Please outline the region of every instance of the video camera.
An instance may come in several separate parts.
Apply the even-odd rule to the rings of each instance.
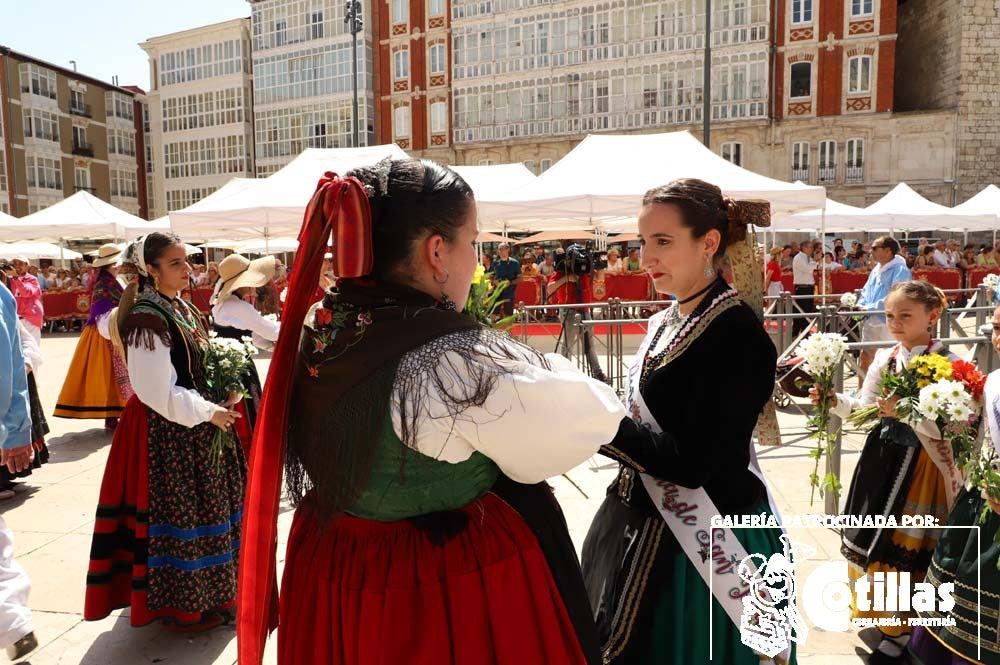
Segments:
[[[554,259],[554,271],[567,275],[581,276],[589,274],[596,270],[602,270],[607,268],[607,250],[593,250],[588,242],[585,246],[575,243],[570,245],[562,252],[556,252]]]

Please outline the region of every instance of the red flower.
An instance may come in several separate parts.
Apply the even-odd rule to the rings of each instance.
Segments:
[[[980,372],[976,366],[971,363],[960,360],[952,361],[953,380],[962,382],[976,401],[981,401],[986,380],[986,377]]]
[[[312,378],[319,378],[319,372],[318,367],[314,366],[307,365],[307,369],[309,374]]]
[[[324,326],[330,324],[332,320],[332,312],[322,307],[318,307],[315,312],[315,322],[317,326]]]

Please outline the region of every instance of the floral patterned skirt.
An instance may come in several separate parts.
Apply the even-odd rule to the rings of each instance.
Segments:
[[[211,455],[211,442],[216,428],[208,423],[190,428],[168,421],[133,397],[128,403],[114,437],[101,490],[88,573],[85,618],[92,621],[103,618],[116,608],[131,606],[131,625],[143,625],[164,617],[182,623],[201,621],[202,613],[232,608],[236,600],[236,585],[246,463],[241,446],[225,448],[220,460]]]

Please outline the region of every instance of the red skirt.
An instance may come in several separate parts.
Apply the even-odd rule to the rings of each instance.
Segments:
[[[306,503],[296,512],[289,539],[281,593],[278,644],[280,664],[376,665],[380,664],[437,665],[456,662],[465,665],[584,665],[585,658],[538,541],[519,514],[491,493],[461,510],[468,515],[468,527],[439,547],[432,544],[425,533],[408,521],[382,522],[346,516],[325,525]]]
[[[149,493],[149,430],[146,406],[134,394],[123,410],[113,438],[101,486],[88,569],[84,611],[84,619],[90,621],[104,619],[114,610],[130,607],[130,623],[134,626],[144,626],[160,618],[181,624],[194,624],[202,620],[204,613],[186,611],[173,607],[150,610],[148,602],[148,571],[150,508]],[[226,609],[236,603],[230,603],[218,609]]]

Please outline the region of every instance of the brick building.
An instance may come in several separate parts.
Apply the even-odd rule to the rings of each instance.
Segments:
[[[982,51],[998,35],[983,17],[998,15],[991,0],[961,0],[961,11],[926,0],[714,0],[712,23],[712,148],[735,163],[773,177],[825,185],[834,199],[866,206],[902,180],[933,200],[949,204],[998,179],[997,128],[994,69],[976,66],[977,61],[994,57]],[[603,4],[533,0],[452,0],[452,162],[460,164],[523,162],[538,173],[569,151],[586,133],[606,131],[634,133],[686,130],[701,136],[704,3],[697,0],[624,0]]]
[[[135,93],[129,90],[0,46],[0,210],[19,217],[41,210],[80,190],[85,190],[132,214],[146,214],[145,200],[140,199],[140,191],[144,191],[145,170],[137,145]]]
[[[449,9],[446,0],[390,0],[373,3],[376,48],[375,61],[375,78],[377,106],[376,143],[395,142],[412,154],[435,159],[451,160],[451,102],[452,50]]]

